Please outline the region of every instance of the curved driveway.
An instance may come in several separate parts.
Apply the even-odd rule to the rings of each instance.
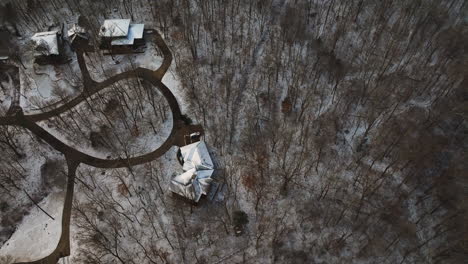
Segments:
[[[81,94],[67,102],[49,111],[37,114],[28,115],[23,113],[22,109],[18,106],[14,109],[10,109],[7,116],[0,117],[0,125],[7,125],[20,126],[29,130],[34,134],[65,155],[67,161],[68,169],[67,191],[66,194],[62,220],[62,231],[60,239],[56,249],[48,256],[39,260],[31,262],[24,262],[21,264],[40,264],[55,264],[62,257],[70,255],[70,242],[69,237],[75,173],[78,166],[82,163],[92,166],[102,168],[117,168],[133,166],[151,161],[159,157],[168,151],[173,145],[182,146],[184,141],[184,135],[194,132],[203,132],[201,126],[187,124],[183,121],[181,111],[176,99],[168,87],[164,85],[161,81],[172,62],[172,53],[164,41],[159,33],[155,31],[154,40],[158,47],[163,52],[164,58],[163,63],[158,69],[154,71],[144,68],[139,68],[118,74],[102,82],[96,82],[91,78],[84,59],[83,51],[77,51],[77,56],[80,69],[82,73],[84,87]],[[173,124],[172,130],[169,136],[163,144],[155,150],[146,154],[125,159],[114,159],[110,160],[98,158],[79,151],[67,145],[36,124],[36,122],[54,117],[62,114],[76,106],[98,92],[116,82],[128,78],[141,78],[153,84],[163,95],[166,99],[172,112]]]

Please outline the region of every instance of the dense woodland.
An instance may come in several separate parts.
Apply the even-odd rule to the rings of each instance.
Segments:
[[[97,46],[99,25],[107,18],[130,18],[158,31],[172,52],[173,60],[169,75],[176,76],[180,83],[180,101],[186,105],[184,114],[195,124],[201,124],[205,132],[205,139],[216,162],[218,179],[226,185],[222,200],[205,200],[194,206],[173,198],[167,186],[177,164],[174,147],[162,157],[146,164],[127,168],[106,170],[85,166],[78,167],[71,227],[71,263],[464,263],[468,258],[467,102],[468,98],[468,2],[461,0],[396,1],[274,0],[166,0],[152,1],[2,0],[0,23],[11,36],[10,53],[14,64],[19,68],[22,90],[27,91],[34,78],[27,75],[31,70],[29,37],[35,32],[79,22],[89,30]],[[106,149],[110,155],[125,157],[140,151],[132,148],[135,139],[146,132],[156,134],[170,114],[161,96],[147,91],[147,85],[136,80],[109,88],[86,103],[40,126],[54,128],[77,145],[83,144]],[[66,173],[66,165],[61,156],[25,129],[11,126],[0,126],[0,245],[5,242],[22,216],[53,188],[64,188],[60,176]],[[71,77],[74,88],[65,93],[58,86],[54,91],[56,102],[72,96],[82,88],[82,76],[75,66],[62,65],[54,68]],[[97,52],[86,56],[88,66],[96,77],[104,79],[118,71],[106,69],[105,56]],[[117,57],[122,72],[136,67],[129,55]],[[33,179],[31,170],[39,170],[47,179]],[[2,90],[8,81],[6,74],[0,73]],[[46,161],[30,163],[42,152]],[[51,109],[36,100],[37,109]],[[97,123],[86,123],[91,114]],[[7,108],[2,106],[0,113],[6,114]]]

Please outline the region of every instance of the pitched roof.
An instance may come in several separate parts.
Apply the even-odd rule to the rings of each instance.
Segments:
[[[198,202],[202,195],[206,195],[208,193],[211,181],[212,181],[211,177],[214,171],[215,170],[203,170],[195,171],[195,168],[176,176],[171,181],[170,186],[170,190],[178,194],[194,201]]]
[[[58,46],[57,35],[58,31],[50,31],[46,32],[40,32],[33,35],[31,39],[35,42],[36,46],[36,51],[40,49],[41,55],[59,55],[59,50]]]
[[[180,183],[174,180],[171,180],[170,185],[169,187],[171,191],[184,197],[191,200],[197,201],[201,198],[201,194],[202,193],[198,192],[198,196],[193,184],[192,183],[192,182],[186,185]]]
[[[130,23],[130,19],[108,19],[110,20],[105,20],[102,26],[101,27],[99,34],[102,37],[126,37],[128,34]]]
[[[124,37],[117,38],[111,41],[111,45],[133,45],[135,39],[141,39],[143,36],[144,24],[130,24],[129,28],[128,35]]]
[[[205,195],[208,193],[210,185],[212,181],[212,179],[211,177],[214,172],[214,170],[200,170],[196,172],[196,177],[195,179],[200,188],[200,192]]]
[[[187,185],[192,182],[192,181],[195,176],[195,169],[191,169],[179,175],[178,175],[171,180],[178,182],[176,183],[179,183],[185,185]]]
[[[184,162],[183,169],[186,171],[194,168],[197,170],[207,170],[215,168],[212,161],[205,143],[202,141],[198,141],[200,142],[193,143],[180,148],[182,156]]]
[[[185,172],[172,178],[170,186],[171,191],[194,201],[198,202],[202,195],[206,195],[208,193],[210,185],[212,181],[211,177],[214,172],[214,166],[205,143],[202,141],[194,143],[180,148],[181,154],[184,161],[183,169]]]
[[[69,39],[73,42],[76,37],[82,37],[80,38],[88,39],[88,36],[86,30],[82,27],[81,27],[76,24],[75,24],[67,31]]]
[[[130,24],[130,28],[129,30],[131,34],[132,34],[134,39],[139,39],[143,38],[144,26],[144,24]]]

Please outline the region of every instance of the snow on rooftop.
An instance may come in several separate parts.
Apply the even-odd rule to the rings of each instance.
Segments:
[[[196,174],[196,182],[200,187],[200,192],[205,195],[208,193],[210,185],[212,181],[212,179],[211,177],[214,172],[214,170],[198,170]]]
[[[198,141],[200,142],[193,143],[180,148],[181,152],[184,162],[183,169],[186,171],[194,168],[198,170],[207,170],[215,168],[212,161],[205,143],[202,141]]]
[[[195,169],[191,169],[173,178],[173,181],[175,181],[181,184],[186,185],[190,183],[194,177],[196,172]]]
[[[36,207],[32,208],[29,215],[26,215],[19,226],[17,227],[16,231],[4,245],[0,249],[0,256],[10,256],[14,262],[31,262],[45,257],[51,254],[57,246],[61,235],[62,227],[62,215],[65,196],[65,192],[55,192],[46,197],[39,205],[55,219],[53,220]]]
[[[99,34],[102,37],[125,37],[128,35],[130,23],[130,19],[108,19],[110,20],[105,20],[102,26],[101,27]]]
[[[36,46],[36,49],[40,47],[44,48],[45,49],[41,50],[41,55],[59,55],[58,43],[57,36],[58,31],[50,31],[46,32],[42,32],[34,34],[31,39],[35,42]]]
[[[143,38],[144,24],[130,24],[128,34],[126,37],[123,37],[112,40],[111,45],[133,45],[135,39],[139,39]]]
[[[198,201],[201,196],[201,192],[197,192],[200,194],[198,196],[196,191],[194,187],[193,182],[186,185],[180,183],[174,180],[171,180],[170,185],[169,187],[171,191],[182,196],[195,201]]]
[[[129,29],[134,38],[135,39],[139,39],[143,38],[144,26],[144,24],[131,24]]]
[[[207,194],[212,180],[211,177],[214,171],[214,166],[205,143],[201,141],[180,148],[184,163],[183,168],[185,172],[174,177],[171,181],[170,190],[193,201],[198,202],[202,194]]]
[[[68,31],[68,35],[69,37],[77,34],[85,34],[86,32],[86,30],[82,27],[78,26],[80,25],[74,24],[73,25]]]
[[[82,38],[88,38],[86,30],[82,27],[81,27],[76,24],[74,24],[67,32],[68,36],[72,41],[78,36],[79,36]]]

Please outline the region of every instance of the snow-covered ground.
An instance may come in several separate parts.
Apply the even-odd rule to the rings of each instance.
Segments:
[[[172,113],[170,112],[164,97],[159,94],[159,92],[155,92],[155,97],[156,107],[161,107],[161,111],[156,111],[150,105],[146,98],[144,104],[140,106],[141,102],[137,102],[135,98],[127,98],[131,110],[118,107],[114,113],[103,114],[106,108],[107,99],[115,98],[114,90],[110,90],[106,87],[100,94],[100,96],[95,96],[90,100],[95,108],[97,104],[101,111],[92,111],[87,103],[83,102],[76,106],[74,113],[65,113],[62,118],[69,116],[76,120],[74,123],[68,124],[63,123],[62,119],[52,118],[54,119],[37,122],[44,129],[68,145],[73,147],[82,152],[96,157],[103,158],[129,155],[132,156],[141,155],[153,151],[164,143],[170,134],[172,127]],[[107,136],[101,136],[102,140],[106,140],[113,147],[102,147],[92,146],[92,141],[90,141],[90,132],[97,132],[106,130]],[[136,91],[131,90],[126,92],[136,97]],[[131,121],[127,119],[129,115],[134,115],[135,120]],[[136,85],[130,89],[140,89]],[[112,129],[103,128],[103,126],[112,127]],[[134,113],[137,109],[143,112]],[[102,98],[107,98],[103,101],[102,102]],[[133,127],[128,128],[129,124]],[[150,88],[156,90],[156,87]],[[128,88],[126,85],[124,89]]]
[[[52,106],[58,104],[64,100],[74,97],[82,90],[81,77],[80,71],[76,61],[76,57],[72,52],[70,55],[70,62],[59,65],[42,65],[34,64],[32,59],[26,59],[25,62],[26,69],[22,68],[20,73],[21,79],[21,99],[20,104],[25,112],[25,113],[32,114],[39,113],[48,109]]]
[[[175,96],[182,112],[183,113],[187,113],[189,112],[188,103],[187,104],[185,93],[176,72],[174,68],[176,67],[172,66],[171,66],[168,71],[164,76],[162,80],[163,84],[165,84]]]
[[[189,262],[230,263],[441,263],[446,244],[452,243],[445,226],[450,216],[444,208],[447,201],[440,199],[436,174],[446,175],[434,169],[440,162],[429,159],[441,149],[429,126],[446,118],[434,106],[438,100],[449,106],[445,101],[460,83],[460,46],[444,43],[461,35],[459,9],[464,3],[459,0],[449,2],[428,1],[421,7],[410,1],[394,1],[382,5],[364,1],[274,1],[241,1],[231,5],[200,1],[170,1],[162,5],[149,6],[139,1],[131,1],[119,7],[110,8],[100,1],[89,2],[90,10],[106,10],[95,15],[96,24],[105,17],[134,17],[135,21],[146,22],[166,35],[178,67],[172,66],[162,80],[175,95],[184,113],[203,126],[224,175],[228,190],[224,201],[202,203],[197,207],[181,203],[169,196],[167,185],[172,175],[180,169],[175,158],[175,148],[153,162],[126,169],[104,170],[84,166],[79,169],[74,215],[72,230],[72,258],[75,263],[92,263],[95,255],[102,262],[120,261],[126,263]],[[162,60],[150,46],[147,54],[106,56],[91,54],[86,58],[92,77],[99,81],[123,71],[141,66],[156,70]],[[40,124],[71,144],[102,157],[89,148],[88,133],[99,128],[89,124],[81,135],[82,116],[88,117],[89,109],[82,105],[75,108],[74,119],[65,114],[66,122],[55,120]],[[143,126],[123,138],[126,150],[148,146],[152,149],[160,141],[150,137],[148,126]],[[232,231],[232,212],[243,210],[249,219],[243,235],[236,237]],[[285,96],[291,99],[291,111],[285,114],[278,111]],[[91,117],[93,124],[105,124],[103,117]],[[30,92],[39,94],[52,95],[46,88]],[[430,162],[418,164],[419,154]],[[69,10],[63,8],[60,15],[68,14]],[[98,106],[107,104],[109,96]],[[162,123],[163,130],[171,124]],[[433,147],[428,152],[424,145]],[[417,141],[425,135],[426,141]],[[47,85],[53,81],[42,80]]]
[[[171,202],[171,194],[169,190],[169,182],[172,175],[182,172],[182,166],[177,162],[176,153],[178,148],[174,146],[157,160],[141,165],[132,167],[131,171],[125,168],[104,170],[84,165],[80,166],[77,174],[81,181],[85,182],[88,187],[82,184],[77,184],[74,200],[74,208],[71,223],[71,254],[67,261],[78,264],[86,260],[93,261],[86,257],[96,242],[99,246],[103,243],[114,246],[124,260],[134,260],[146,250],[153,253],[151,248],[157,248],[167,252],[171,250],[168,241],[164,239],[164,233],[170,233],[169,237],[174,237],[175,227],[169,213],[163,204]],[[100,230],[104,236],[108,237],[116,226],[132,225],[132,231],[124,229],[117,231],[118,235],[117,240],[101,240],[95,241],[87,239],[93,235],[93,231],[89,230],[90,224],[94,225],[95,230]],[[103,261],[111,260],[109,255],[105,254]],[[135,241],[140,241],[142,245],[135,247],[134,245]],[[176,255],[168,258],[178,262]],[[128,188],[128,192],[123,191],[123,183]],[[127,214],[128,218],[122,219],[123,215]],[[90,218],[91,224],[86,218]],[[118,208],[113,207],[118,204]]]
[[[56,248],[61,235],[63,206],[65,197],[65,191],[55,192],[50,194],[38,205],[55,219],[52,219],[35,206],[30,210],[29,214],[25,216],[20,225],[18,225],[17,230],[12,236],[0,249],[0,257],[10,257],[16,262],[21,262],[34,261],[50,255]]]

